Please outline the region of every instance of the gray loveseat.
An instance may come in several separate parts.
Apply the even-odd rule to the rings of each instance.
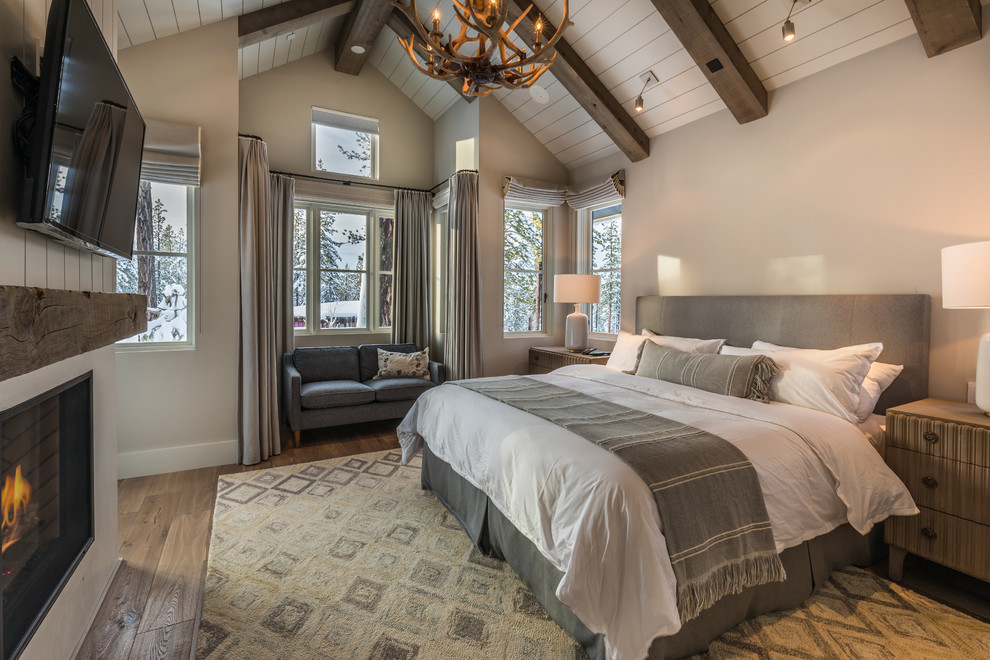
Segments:
[[[298,348],[283,355],[284,385],[284,398],[289,426],[293,430],[295,446],[299,447],[301,430],[403,417],[421,393],[445,381],[445,369],[443,365],[434,361],[429,362],[430,379],[408,378],[390,378],[377,380],[373,378],[378,372],[378,349],[395,352],[411,353],[420,350],[414,343],[401,344],[370,344],[355,346]]]

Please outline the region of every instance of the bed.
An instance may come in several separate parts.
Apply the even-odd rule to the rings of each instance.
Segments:
[[[640,498],[624,464],[565,430],[455,384],[425,394],[398,428],[405,459],[423,452],[422,482],[456,517],[474,543],[488,554],[506,559],[554,619],[583,646],[591,658],[676,658],[705,649],[711,640],[743,620],[768,611],[796,606],[822,584],[833,570],[849,564],[866,565],[877,561],[885,550],[876,524],[889,514],[908,514],[914,505],[859,429],[845,421],[822,413],[735,399],[619,373],[603,367],[577,365],[533,378],[708,430],[739,446],[747,456],[759,445],[769,458],[754,459],[774,529],[774,539],[788,579],[752,587],[721,599],[682,625],[672,604],[673,580],[655,508]],[[904,365],[903,372],[881,397],[874,411],[927,396],[930,300],[924,295],[857,295],[839,296],[638,297],[635,328],[683,337],[726,338],[729,345],[748,347],[757,339],[795,347],[832,348],[882,340],[884,361]]]

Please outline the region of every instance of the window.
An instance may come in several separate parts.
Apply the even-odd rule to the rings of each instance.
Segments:
[[[134,255],[130,261],[119,260],[117,264],[117,291],[148,295],[148,326],[146,332],[122,341],[126,343],[192,343],[192,281],[190,263],[190,240],[192,232],[195,187],[142,180],[139,186],[137,219],[135,228]]]
[[[504,214],[504,333],[527,332],[544,332],[543,316],[546,299],[544,265],[545,220],[546,212],[511,208],[506,208]]]
[[[392,315],[393,255],[394,221],[390,213],[315,203],[296,205],[294,224],[292,294],[295,331],[335,331],[360,329],[373,332],[390,328]]]
[[[619,332],[621,316],[621,256],[622,252],[621,239],[622,229],[621,204],[591,211],[591,264],[590,273],[601,275],[601,296],[600,303],[592,305],[591,316],[591,332],[614,334]]]
[[[333,173],[378,180],[378,120],[340,112],[313,107],[311,111],[313,167],[314,171]]]

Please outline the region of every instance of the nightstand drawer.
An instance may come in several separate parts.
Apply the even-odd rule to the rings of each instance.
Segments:
[[[886,431],[886,443],[888,447],[898,447],[925,454],[986,467],[990,467],[990,428],[957,423],[933,418],[888,411]]]
[[[990,526],[990,498],[986,497],[990,490],[990,468],[960,462],[888,446],[885,455],[887,463],[905,484],[918,505]]]
[[[919,506],[921,512],[918,516],[894,516],[885,521],[885,538],[888,543],[905,549],[910,552],[984,580],[990,579],[990,527],[958,518]]]

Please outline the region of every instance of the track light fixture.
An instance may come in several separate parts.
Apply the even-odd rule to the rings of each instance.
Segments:
[[[636,99],[634,108],[637,113],[643,112],[644,104],[643,94],[648,86],[652,83],[657,83],[658,80],[651,70],[640,75],[640,78],[643,82],[643,87]]]
[[[791,7],[783,24],[782,29],[783,40],[786,42],[792,42],[796,37],[796,32],[794,24],[790,19],[796,5],[799,0],[791,0]],[[810,2],[810,0],[802,0],[800,1]]]

